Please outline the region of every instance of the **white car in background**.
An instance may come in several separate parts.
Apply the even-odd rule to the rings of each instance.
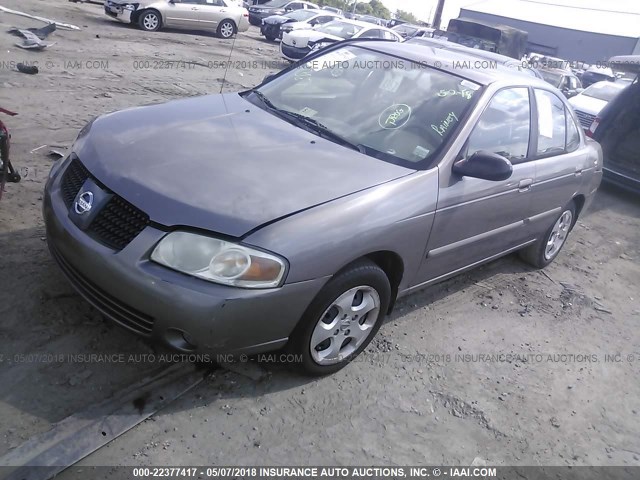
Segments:
[[[583,128],[587,131],[598,113],[629,84],[622,82],[600,81],[590,86],[577,95],[572,97],[568,100],[574,109]]]
[[[271,41],[281,38],[282,34],[296,30],[313,28],[317,26],[322,25],[342,17],[336,14],[323,9],[315,10],[302,9],[291,12],[284,15],[273,15],[262,20],[261,29],[261,34]]]
[[[296,61],[303,58],[311,52],[345,39],[368,38],[401,42],[403,38],[400,34],[388,28],[365,22],[346,19],[340,19],[325,24],[314,29],[294,30],[288,33],[283,33],[282,40],[280,47],[281,53],[284,58],[291,61]]]

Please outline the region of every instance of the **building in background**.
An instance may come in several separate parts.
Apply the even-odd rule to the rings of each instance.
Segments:
[[[460,9],[460,17],[496,24],[506,25],[529,32],[527,51],[539,53],[572,61],[582,61],[590,63],[606,60],[613,56],[620,55],[640,54],[640,8],[636,7],[630,12],[620,11],[620,4],[613,2],[586,2],[558,5],[546,0],[482,0],[466,6]]]

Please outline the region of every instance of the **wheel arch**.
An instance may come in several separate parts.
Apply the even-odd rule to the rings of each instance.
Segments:
[[[228,18],[225,18],[218,23],[218,26],[222,24],[223,22],[228,21],[232,23],[234,28],[234,34],[237,34],[238,32],[238,25],[236,21],[232,18],[226,17]]]
[[[573,230],[573,227],[576,223],[579,216],[580,216],[581,212],[584,207],[586,199],[584,195],[582,194],[578,194],[573,197],[572,201],[574,202],[575,206],[575,214],[572,226],[571,227]]]
[[[404,263],[400,255],[392,251],[386,250],[380,250],[363,255],[351,261],[338,270],[336,274],[347,269],[354,264],[362,260],[368,260],[372,262],[382,269],[388,278],[391,288],[391,296],[387,313],[391,313],[395,305],[397,297],[399,286],[404,274]]]
[[[144,9],[137,10],[133,13],[131,19],[131,23],[137,25],[139,21],[140,15],[147,12],[152,11],[156,13],[159,16],[160,20],[160,27],[164,26],[165,22],[165,19],[161,11],[158,10],[154,8],[142,8]]]

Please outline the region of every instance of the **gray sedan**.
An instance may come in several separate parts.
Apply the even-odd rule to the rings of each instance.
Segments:
[[[346,41],[318,52],[246,92],[185,99],[103,115],[82,129],[69,156],[54,166],[46,186],[43,208],[50,251],[74,287],[107,317],[130,330],[183,351],[248,355],[287,347],[308,374],[327,374],[342,368],[368,345],[397,298],[514,251],[539,269],[555,260],[577,219],[591,201],[603,175],[600,145],[584,136],[574,113],[558,90],[541,80],[509,70],[469,70],[459,53],[390,42]]]

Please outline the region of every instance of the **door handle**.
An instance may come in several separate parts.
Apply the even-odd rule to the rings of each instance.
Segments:
[[[524,192],[530,190],[531,186],[533,183],[533,179],[523,179],[518,183],[518,188],[520,192]]]
[[[576,167],[575,172],[575,176],[580,176],[582,174],[583,170],[581,167]]]
[[[199,9],[196,7],[192,7],[191,9],[192,11],[196,11]]]

